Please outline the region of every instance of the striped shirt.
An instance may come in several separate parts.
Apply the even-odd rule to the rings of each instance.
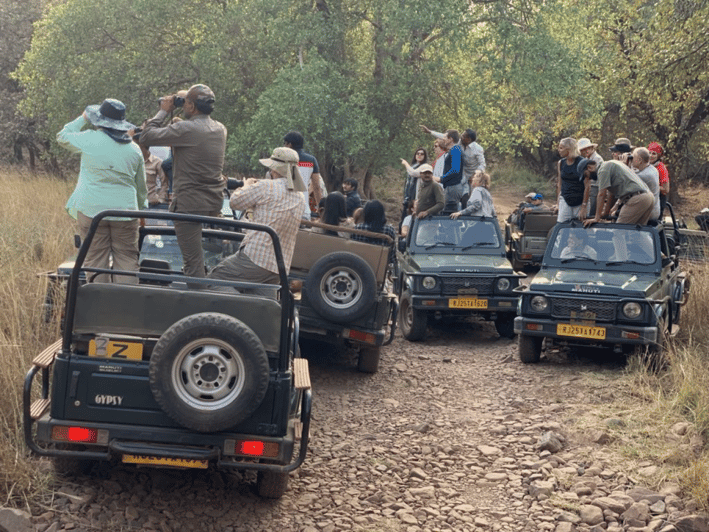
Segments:
[[[287,189],[285,177],[273,180],[262,180],[255,184],[238,189],[231,195],[230,206],[236,210],[242,210],[253,209],[253,222],[269,226],[278,234],[287,271],[289,271],[296,241],[296,237],[303,211],[303,193]],[[246,254],[254,263],[263,268],[274,273],[279,273],[271,238],[266,232],[247,230],[242,244]]]

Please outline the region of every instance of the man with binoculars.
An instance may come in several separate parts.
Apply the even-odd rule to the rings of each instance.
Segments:
[[[171,146],[173,155],[173,196],[169,211],[174,212],[217,217],[221,211],[225,184],[222,175],[225,154],[227,130],[224,125],[210,117],[214,107],[215,99],[213,92],[206,85],[196,84],[189,89],[160,99],[160,111],[145,124],[140,137],[141,144],[148,146]],[[176,221],[174,225],[177,238],[184,260],[184,275],[192,277],[205,277],[204,261],[201,236],[201,223]],[[164,126],[171,112],[182,105],[184,120]],[[199,283],[187,284],[198,289]]]

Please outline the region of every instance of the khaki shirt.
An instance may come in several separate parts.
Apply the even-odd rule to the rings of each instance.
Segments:
[[[185,120],[163,127],[162,125],[169,114],[161,109],[155,116],[147,122],[140,137],[141,143],[147,146],[171,146],[173,154],[173,196],[169,211],[187,213],[202,213],[220,211],[223,203],[223,192],[225,185],[222,175],[225,154],[227,130],[224,126],[207,115],[199,114]]]
[[[623,163],[619,161],[612,160],[604,162],[598,171],[598,188],[601,190],[608,188],[615,198],[623,198],[628,195],[646,192],[649,192],[647,185],[631,170]]]
[[[164,203],[168,203],[168,192],[169,184],[166,176],[162,168],[162,159],[150,153],[149,158],[144,161],[148,196],[148,200],[149,204]]]

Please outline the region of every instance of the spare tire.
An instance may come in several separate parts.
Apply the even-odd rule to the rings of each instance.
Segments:
[[[269,370],[268,359],[264,346],[253,330],[236,318],[218,313],[201,313],[186,317],[175,323],[161,336],[152,353],[149,369],[149,381],[151,390],[156,401],[168,416],[184,427],[201,432],[214,432],[228,429],[237,425],[248,418],[258,407],[265,397],[269,382]]]
[[[351,252],[334,252],[319,259],[310,270],[306,279],[305,290],[311,306],[319,315],[328,320],[340,323],[347,323],[361,318],[370,312],[376,300],[377,291],[376,280],[373,270],[365,260]]]

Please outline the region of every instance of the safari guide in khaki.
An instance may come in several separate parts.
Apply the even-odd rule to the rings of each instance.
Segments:
[[[224,125],[210,117],[214,107],[215,97],[209,86],[198,84],[185,91],[161,99],[159,112],[146,123],[140,137],[141,144],[148,146],[171,146],[173,154],[173,197],[169,208],[171,212],[217,217],[221,214],[225,184],[222,175],[225,154],[227,130]],[[205,277],[204,257],[202,246],[201,223],[176,221],[174,225],[177,238],[184,260],[184,275],[191,277]],[[179,106],[183,107],[184,120],[164,126],[169,114]],[[187,283],[191,288],[200,288],[198,283]]]
[[[133,125],[125,120],[125,105],[117,99],[107,99],[100,105],[89,105],[79,117],[65,125],[57,135],[58,143],[71,152],[81,154],[81,164],[77,184],[66,205],[67,212],[77,220],[79,233],[83,241],[86,237],[93,219],[101,211],[111,209],[138,210],[146,207],[147,192],[143,158],[139,148],[126,133]],[[84,266],[109,270],[111,254],[113,258],[113,270],[138,271],[138,219],[109,217],[101,220],[85,259]],[[114,282],[137,285],[138,279],[134,276],[113,276],[101,274],[90,280],[101,282]],[[95,129],[81,130],[88,124],[94,125]]]

